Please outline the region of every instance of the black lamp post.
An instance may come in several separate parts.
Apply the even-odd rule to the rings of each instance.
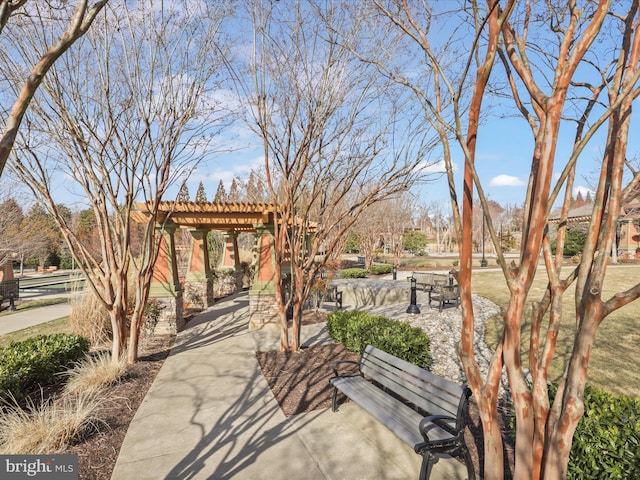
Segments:
[[[415,277],[412,277],[411,280],[410,303],[405,313],[412,314],[420,314],[420,310],[416,303],[417,297],[417,292],[416,294],[417,286],[417,281]]]
[[[488,263],[485,257],[485,218],[484,213],[483,211],[482,218],[482,252],[481,267],[487,267]]]
[[[396,280],[397,278],[397,266],[395,265],[393,265],[392,274],[393,272],[393,280]]]
[[[10,304],[8,310],[11,311],[15,311],[16,309],[15,303],[14,300],[14,294],[15,293],[11,292],[9,298]]]

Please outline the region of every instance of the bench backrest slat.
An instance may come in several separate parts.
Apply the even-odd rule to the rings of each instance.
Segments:
[[[447,415],[459,419],[456,427],[459,431],[465,426],[460,411],[466,407],[468,389],[434,374],[422,368],[400,359],[374,347],[367,345],[362,353],[360,367],[361,372],[395,393],[432,415]]]

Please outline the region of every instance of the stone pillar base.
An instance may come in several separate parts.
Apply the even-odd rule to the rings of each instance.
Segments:
[[[180,295],[176,297],[156,297],[155,300],[159,303],[160,312],[158,320],[154,330],[154,334],[175,334],[183,329],[185,325],[184,316],[183,317],[184,308],[183,297]]]
[[[186,280],[184,284],[184,303],[185,309],[189,307],[206,309],[214,303],[214,294],[213,279],[210,279],[206,282]]]
[[[232,272],[234,273],[226,274],[215,282],[216,284],[214,289],[217,297],[224,297],[238,292],[242,289],[242,285],[243,272]]]
[[[275,294],[269,294],[253,292],[250,292],[249,297],[249,309],[250,313],[249,328],[252,329],[259,329],[269,324],[274,324],[278,325],[279,319],[279,314]]]

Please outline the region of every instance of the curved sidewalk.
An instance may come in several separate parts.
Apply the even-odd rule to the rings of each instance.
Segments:
[[[256,349],[277,344],[277,330],[248,331],[248,294],[242,293],[221,301],[189,322],[186,329],[178,334],[176,343],[130,425],[112,476],[112,480],[203,479],[228,479],[267,480],[418,479],[422,458],[356,405],[348,402],[335,413],[328,409],[285,418],[260,371],[255,354]],[[443,458],[434,467],[432,479],[466,479],[464,466],[451,458]],[[326,337],[321,326],[305,326],[302,333],[310,341],[321,341]]]
[[[69,315],[70,309],[69,302],[51,305],[23,311],[19,311],[6,315],[0,316],[0,335],[3,335],[64,317]]]

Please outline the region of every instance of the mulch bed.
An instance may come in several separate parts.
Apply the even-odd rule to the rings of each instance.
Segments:
[[[329,344],[300,349],[300,352],[283,352],[277,351],[257,352],[257,356],[262,372],[286,417],[323,408],[331,407],[332,388],[327,380],[333,376],[332,363],[337,360],[349,360],[358,361],[359,355],[348,351],[340,344]]]
[[[80,442],[59,453],[78,455],[79,463],[79,480],[102,480],[110,478],[128,427],[168,354],[176,336],[165,335],[151,337],[139,350],[139,362],[129,367],[127,375],[124,381],[108,389],[105,395],[103,404],[97,414],[102,421],[97,424],[97,432]]]

